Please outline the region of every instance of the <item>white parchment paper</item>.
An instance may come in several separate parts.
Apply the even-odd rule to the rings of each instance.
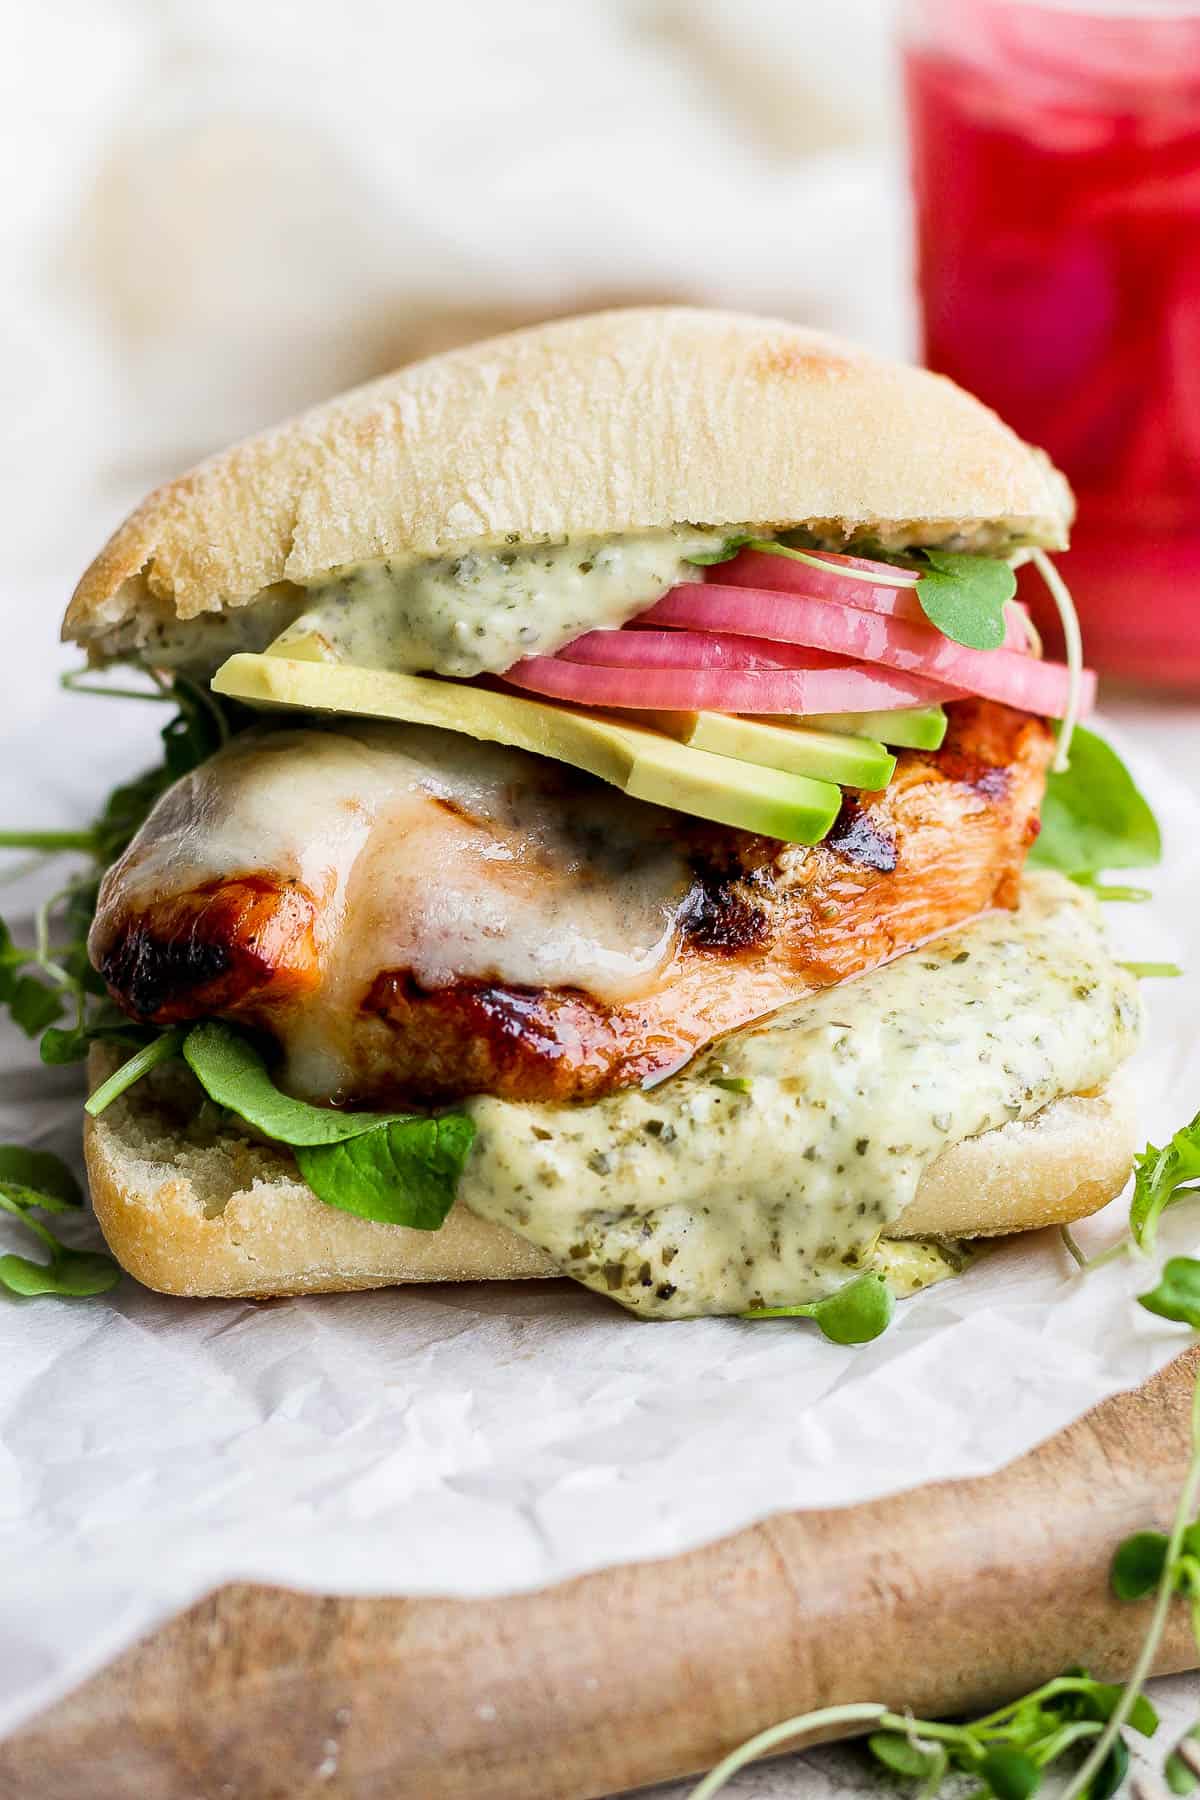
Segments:
[[[968,1276],[905,1303],[886,1337],[858,1351],[838,1348],[789,1323],[641,1323],[570,1283],[450,1286],[260,1304],[171,1301],[126,1282],[110,1296],[76,1303],[0,1298],[0,1730],[56,1696],[169,1612],[225,1580],[248,1577],[336,1591],[494,1593],[549,1583],[609,1563],[678,1553],[778,1509],[854,1503],[926,1480],[992,1471],[1112,1392],[1140,1381],[1177,1351],[1183,1335],[1125,1299],[1146,1284],[1146,1269],[1119,1262],[1081,1281],[1050,1233],[999,1249]],[[0,817],[52,824],[82,819],[109,782],[148,758],[158,715],[132,705],[54,695],[48,684],[0,748]],[[1137,752],[1136,731],[1124,737],[1160,807],[1170,849],[1150,907],[1109,906],[1110,929],[1127,955],[1200,967],[1200,809],[1175,774]],[[1200,1106],[1195,976],[1147,985],[1153,1025],[1138,1070],[1147,1134],[1169,1132]],[[80,1097],[75,1072],[42,1070],[24,1040],[8,1035],[0,1068],[0,1137],[76,1153]],[[56,871],[45,868],[5,892],[5,910],[18,912]],[[1175,1248],[1200,1247],[1200,1218],[1178,1216],[1168,1235]],[[1119,1209],[1082,1232],[1094,1244],[1116,1233]]]

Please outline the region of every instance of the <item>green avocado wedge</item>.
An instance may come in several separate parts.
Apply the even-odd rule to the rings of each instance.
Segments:
[[[812,729],[807,723],[784,724],[713,712],[647,713],[645,722],[692,748],[786,772],[872,791],[885,789],[894,771],[895,759],[880,742],[868,738]]]
[[[834,783],[693,748],[646,727],[596,713],[457,682],[280,655],[240,653],[228,659],[212,680],[213,691],[258,707],[399,721],[451,730],[478,739],[500,743],[569,764],[622,789],[632,797],[746,831],[794,843],[811,844],[825,838],[841,807],[841,789]]]
[[[796,716],[787,722],[829,732],[851,734],[876,739],[888,746],[933,750],[939,749],[945,737],[948,722],[943,707],[936,706],[901,708],[891,711]]]

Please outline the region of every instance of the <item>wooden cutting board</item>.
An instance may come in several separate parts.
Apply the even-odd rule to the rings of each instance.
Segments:
[[[1145,1627],[1146,1605],[1120,1607],[1108,1597],[1106,1572],[1113,1545],[1130,1529],[1167,1525],[1185,1469],[1193,1353],[1135,1394],[1118,1397],[995,1477],[929,1488],[849,1510],[784,1514],[687,1556],[606,1571],[531,1595],[481,1601],[321,1598],[254,1586],[229,1586],[195,1606],[0,1746],[1,1800],[481,1800],[588,1800],[711,1766],[733,1744],[782,1717],[841,1701],[878,1699],[928,1715],[995,1705],[1077,1661],[1115,1679],[1129,1666]],[[1160,1673],[1194,1667],[1195,1651],[1181,1606],[1159,1662]]]

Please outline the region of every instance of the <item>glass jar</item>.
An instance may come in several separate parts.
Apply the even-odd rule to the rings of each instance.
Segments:
[[[906,13],[904,49],[925,360],[993,405],[1026,439],[1044,446],[1071,478],[1080,503],[1072,550],[1061,562],[1083,618],[1089,662],[1137,680],[1200,687],[1200,4],[1110,6],[1098,0],[911,0]]]

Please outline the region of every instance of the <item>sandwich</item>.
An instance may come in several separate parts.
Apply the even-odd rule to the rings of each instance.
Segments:
[[[165,730],[166,764],[113,797],[88,889],[86,995],[60,1053],[90,1053],[86,1157],[95,1212],[114,1256],[143,1283],[180,1296],[272,1296],[421,1282],[567,1276],[647,1318],[802,1312],[851,1338],[900,1295],[965,1267],[978,1240],[1083,1217],[1117,1194],[1131,1170],[1134,1127],[1124,1065],[1140,1032],[1136,978],[1107,951],[1093,888],[1099,868],[1137,860],[1105,812],[1106,783],[1134,795],[1111,819],[1151,820],[1112,752],[1083,723],[1095,700],[1069,596],[1048,555],[1066,545],[1073,503],[1064,477],[982,405],[946,380],[781,321],[681,308],[644,308],[569,319],[432,357],[243,442],[148,496],[81,577],[63,627],[95,671],[128,664],[179,710]],[[1047,658],[1015,586],[1022,562],[1039,568],[1062,615],[1065,660]]]

